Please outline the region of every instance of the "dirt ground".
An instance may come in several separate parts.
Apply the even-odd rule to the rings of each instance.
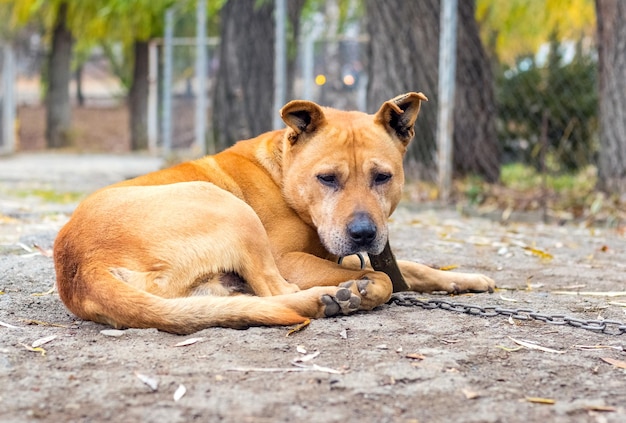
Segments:
[[[389,304],[370,312],[345,317],[316,320],[303,330],[289,335],[290,328],[207,329],[186,338],[152,330],[128,330],[109,334],[107,326],[79,320],[65,309],[54,289],[54,271],[49,252],[55,235],[83,194],[115,181],[160,167],[158,158],[118,155],[22,154],[0,160],[0,421],[5,422],[189,422],[574,422],[626,422],[626,334],[610,335],[573,327],[510,319],[505,316],[487,317]],[[459,266],[453,271],[482,272],[494,278],[500,289],[495,293],[451,297],[418,294],[416,298],[445,299],[480,306],[526,309],[587,319],[612,319],[626,322],[626,236],[620,229],[517,223],[501,224],[488,219],[466,217],[449,208],[433,208],[406,203],[392,216],[390,237],[397,256],[440,266]],[[39,346],[32,342],[54,338]],[[190,345],[176,346],[187,339]]]

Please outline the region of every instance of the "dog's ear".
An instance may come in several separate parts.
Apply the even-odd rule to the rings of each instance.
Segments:
[[[295,100],[288,103],[280,110],[280,114],[284,122],[295,131],[296,135],[314,132],[319,126],[325,122],[325,116],[320,106],[313,102],[301,100]]]
[[[414,125],[420,110],[421,101],[428,101],[427,97],[422,93],[411,92],[406,94],[400,95],[384,103],[375,115],[375,120],[383,125],[401,141],[406,147],[414,135]]]

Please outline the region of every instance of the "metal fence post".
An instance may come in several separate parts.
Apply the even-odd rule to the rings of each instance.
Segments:
[[[12,45],[8,43],[3,46],[2,52],[3,56],[2,83],[2,143],[0,143],[0,153],[7,154],[12,154],[15,150],[15,93],[14,89],[15,83],[15,58]]]
[[[285,0],[275,0],[275,49],[274,82],[274,98],[273,129],[279,129],[283,127],[283,123],[278,113],[285,103],[286,99],[286,30],[285,26],[286,14],[286,4]]]
[[[453,141],[454,127],[453,119],[454,113],[456,57],[457,17],[457,0],[442,0],[441,4],[440,23],[439,67],[438,98],[437,138],[438,158],[438,182],[440,193],[440,199],[445,202],[449,200],[451,192],[452,180]]]
[[[173,56],[173,37],[174,15],[174,9],[171,7],[166,10],[165,17],[164,52],[163,87],[162,129],[163,150],[163,154],[167,155],[171,152],[172,144],[172,110]]]
[[[207,62],[206,47],[206,0],[198,0],[197,5],[196,42],[196,58],[195,69],[197,86],[197,90],[195,106],[195,144],[203,156],[207,153],[206,136],[207,103],[206,92]]]
[[[148,78],[149,82],[148,103],[147,131],[148,135],[148,146],[150,154],[156,154],[158,141],[158,49],[156,40],[149,43],[149,73]]]

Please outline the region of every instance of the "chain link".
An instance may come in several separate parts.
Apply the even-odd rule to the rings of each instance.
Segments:
[[[417,306],[426,309],[439,309],[477,316],[486,317],[504,316],[513,319],[525,321],[533,320],[542,322],[553,325],[568,325],[574,327],[611,335],[621,335],[626,333],[626,323],[615,320],[588,320],[576,318],[560,314],[543,314],[531,309],[522,308],[518,309],[513,309],[491,306],[480,306],[455,302],[444,299],[421,299],[409,294],[394,294],[388,304],[411,307]]]

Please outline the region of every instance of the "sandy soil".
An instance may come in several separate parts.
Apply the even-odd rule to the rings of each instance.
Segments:
[[[290,328],[207,329],[186,338],[152,330],[127,330],[110,337],[105,326],[78,320],[66,310],[54,291],[53,261],[47,256],[55,235],[75,205],[77,196],[51,195],[60,192],[86,193],[108,183],[159,167],[160,161],[150,157],[45,155],[39,154],[0,159],[0,422],[99,422],[103,421],[150,422],[226,421],[232,422],[626,422],[626,334],[610,335],[573,327],[510,319],[504,316],[486,318],[459,313],[388,304],[368,313],[313,321],[308,328],[288,336]],[[623,230],[519,223],[500,224],[489,220],[465,217],[450,209],[432,209],[407,203],[397,211],[390,224],[392,244],[398,256],[440,266],[459,265],[457,271],[482,272],[496,279],[500,288],[496,293],[460,296],[420,295],[416,298],[445,299],[484,307],[523,308],[586,319],[613,319],[626,322],[625,296],[591,295],[585,292],[623,293],[626,289],[626,238]],[[49,342],[34,348],[32,342],[54,336]],[[175,345],[191,338],[201,338],[186,346]],[[578,295],[557,294],[564,290]]]

